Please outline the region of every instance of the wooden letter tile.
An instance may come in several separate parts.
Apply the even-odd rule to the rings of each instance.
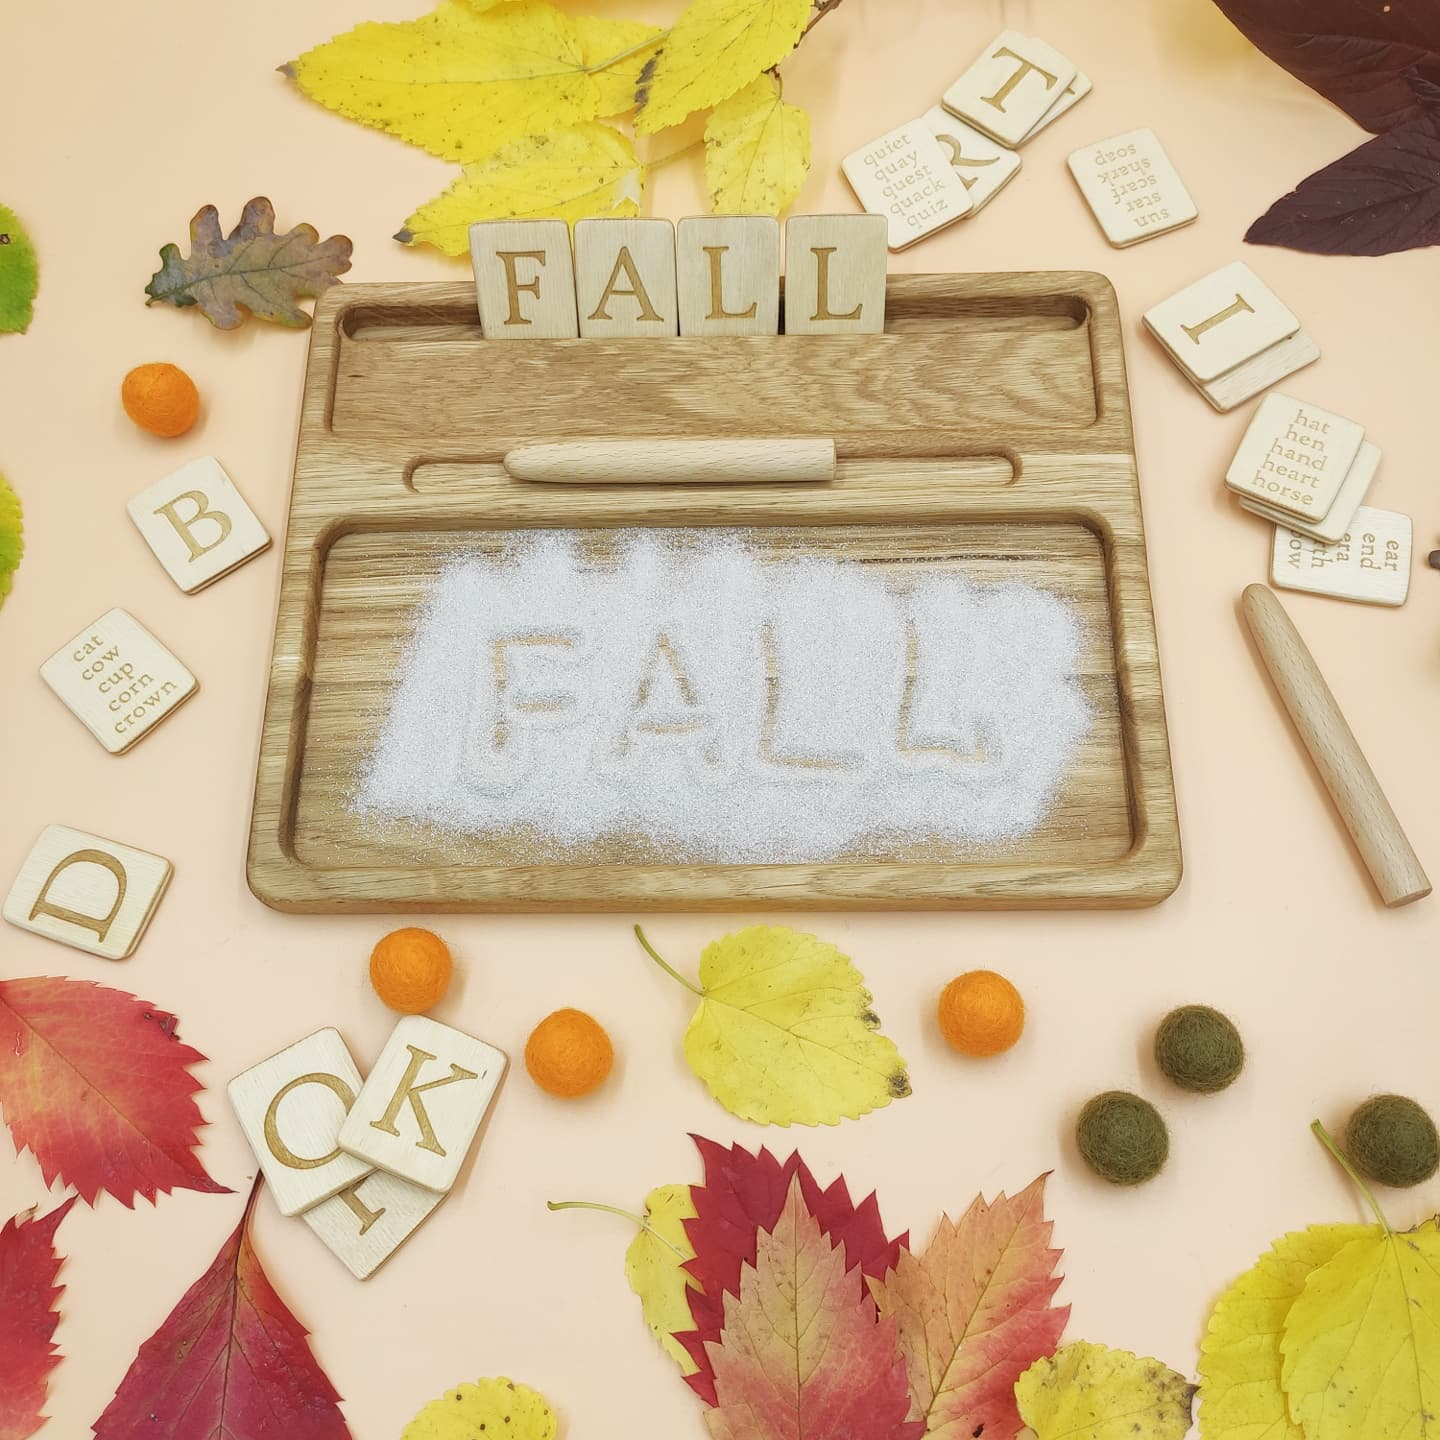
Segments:
[[[1071,152],[1067,164],[1084,198],[1111,244],[1121,249],[1185,226],[1195,220],[1199,212],[1154,131],[1139,129],[1102,140]]]
[[[1005,145],[1015,147],[1031,133],[1062,96],[1077,74],[1077,67],[1057,51],[1042,42],[1009,29],[998,36],[967,71],[943,94],[944,107]]]
[[[173,874],[170,862],[159,856],[64,826],[52,825],[43,830],[23,864],[4,904],[3,917],[12,924],[106,959],[121,960],[134,953]]]
[[[952,167],[950,153],[921,119],[902,125],[844,157],[842,171],[865,211],[888,219],[890,249],[899,251],[961,219],[973,209],[973,201],[959,171]]]
[[[1093,83],[1087,75],[1077,71],[1075,76],[1060,97],[1023,138],[1022,145],[1026,144],[1054,122],[1060,118],[1091,93],[1093,89]]]
[[[282,1214],[297,1215],[339,1193],[370,1172],[371,1166],[343,1152],[337,1142],[342,1123],[361,1088],[361,1077],[340,1035],[335,1029],[321,1029],[234,1078],[227,1087],[230,1101]]]
[[[302,1215],[303,1220],[359,1280],[369,1279],[442,1201],[444,1196],[377,1169]]]
[[[969,196],[972,214],[982,209],[1021,169],[1021,157],[1017,152],[994,141],[972,126],[952,115],[940,105],[936,105],[922,117],[922,122],[936,138]]]
[[[1361,444],[1358,454],[1325,516],[1308,523],[1258,500],[1241,498],[1240,505],[1246,510],[1327,545],[1336,544],[1347,534],[1358,510],[1364,503],[1379,466],[1383,454],[1378,447],[1367,441]]]
[[[580,336],[605,338],[671,336],[679,334],[674,225],[667,219],[598,219],[578,220],[574,232],[576,288]]]
[[[775,335],[779,329],[780,232],[778,220],[765,216],[682,218],[677,231],[677,274],[681,335]]]
[[[1326,517],[1359,453],[1366,432],[1359,424],[1308,403],[1277,392],[1267,396],[1258,406],[1226,475],[1226,486],[1244,498],[1260,501],[1272,509],[1313,522]]]
[[[159,561],[183,593],[192,594],[228,574],[270,547],[271,538],[216,459],[202,456],[135,496],[127,505],[128,514]]]
[[[882,216],[868,215],[808,215],[791,217],[786,228],[785,332],[792,334],[884,333],[889,228]]]
[[[119,608],[108,611],[44,662],[39,673],[53,691],[111,754],[127,751],[194,694],[198,686],[194,675],[129,613]]]
[[[1279,587],[1379,605],[1401,606],[1408,596],[1412,546],[1412,527],[1409,515],[1361,506],[1345,536],[1335,545],[1327,545],[1277,525],[1272,552],[1272,580]]]
[[[1320,348],[1302,328],[1294,334],[1213,381],[1194,384],[1215,410],[1227,412],[1253,398],[1258,394],[1320,358]]]
[[[469,236],[481,326],[486,340],[576,337],[579,333],[569,227],[564,220],[484,221],[470,225]]]
[[[450,1191],[503,1075],[507,1061],[502,1052],[466,1034],[421,1015],[411,1015],[399,1021],[339,1133],[342,1148],[359,1159],[435,1192]]]

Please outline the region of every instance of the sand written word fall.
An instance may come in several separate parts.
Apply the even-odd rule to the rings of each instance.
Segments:
[[[778,536],[728,530],[515,531],[496,548],[457,550],[434,578],[399,664],[387,713],[359,775],[351,807],[373,821],[402,820],[461,836],[515,835],[558,861],[602,842],[608,853],[665,862],[800,863],[874,854],[903,858],[1007,846],[1040,826],[1090,727],[1090,713],[1079,682],[1083,629],[1067,601],[1029,583],[977,584],[952,564],[916,561],[880,565],[798,551]]]

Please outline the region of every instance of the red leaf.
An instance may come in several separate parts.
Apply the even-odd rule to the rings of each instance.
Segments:
[[[24,1222],[17,1215],[0,1232],[0,1440],[25,1440],[42,1427],[45,1418],[41,1413],[48,1387],[48,1375],[60,1361],[52,1337],[59,1318],[55,1303],[65,1287],[54,1284],[62,1259],[52,1244],[57,1227],[74,1205],[74,1195],[41,1219]]]
[[[350,1432],[338,1408],[339,1395],[318,1366],[307,1343],[307,1333],[275,1293],[252,1248],[248,1226],[259,1189],[258,1179],[240,1222],[203,1276],[192,1285],[158,1330],[142,1346],[109,1406],[93,1426],[96,1440],[284,1440],[349,1440]]]
[[[723,1340],[708,1344],[719,1404],[705,1416],[714,1440],[799,1440],[803,1437],[843,1437],[847,1440],[912,1440],[924,1427],[907,1421],[909,1397],[904,1368],[896,1352],[895,1321],[878,1319],[873,1299],[858,1292],[855,1271],[847,1272],[844,1250],[827,1239],[805,1202],[799,1175],[793,1180],[773,1231],[759,1233],[755,1264],[743,1267],[738,1293],[726,1296]]]
[[[737,1145],[728,1150],[712,1141],[694,1135],[705,1169],[704,1183],[691,1189],[697,1217],[686,1222],[686,1232],[696,1256],[685,1266],[703,1288],[688,1292],[695,1330],[675,1335],[700,1368],[686,1380],[708,1405],[717,1403],[714,1380],[706,1344],[720,1337],[724,1316],[724,1296],[739,1294],[742,1266],[756,1262],[758,1234],[774,1230],[794,1180],[799,1178],[801,1198],[832,1244],[844,1245],[846,1270],[860,1269],[853,1279],[864,1294],[864,1276],[880,1277],[894,1267],[909,1238],[906,1234],[893,1241],[886,1236],[874,1193],[856,1207],[842,1176],[823,1192],[797,1151],[782,1163],[764,1149],[754,1156]]]
[[[1417,94],[1426,71],[1431,79],[1440,78],[1440,7],[1431,0],[1214,0],[1223,13],[1266,55],[1344,110],[1367,129],[1381,133],[1416,116],[1422,106]]]
[[[177,1039],[175,1018],[126,993],[89,982],[54,978],[0,980],[0,1105],[18,1151],[32,1150],[48,1185],[58,1175],[90,1204],[105,1189],[129,1208],[137,1192],[153,1202],[157,1193],[179,1188],[211,1193],[231,1193],[210,1178],[193,1152],[203,1120],[192,1096],[201,1088],[186,1068],[206,1057]]]
[[[1390,132],[1369,141],[1340,160],[1311,175],[1252,225],[1245,238],[1254,243],[1278,245],[1313,253],[1376,256],[1440,243],[1440,109],[1427,109]]]

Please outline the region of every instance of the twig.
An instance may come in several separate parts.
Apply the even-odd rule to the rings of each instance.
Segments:
[[[844,0],[817,0],[816,9],[800,36],[802,42],[824,17],[837,9]]]

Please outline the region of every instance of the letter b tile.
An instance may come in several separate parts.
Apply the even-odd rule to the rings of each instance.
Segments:
[[[404,1017],[396,1027],[340,1130],[339,1145],[353,1157],[432,1191],[447,1193],[453,1186],[506,1068],[506,1055],[481,1041],[421,1015]]]

